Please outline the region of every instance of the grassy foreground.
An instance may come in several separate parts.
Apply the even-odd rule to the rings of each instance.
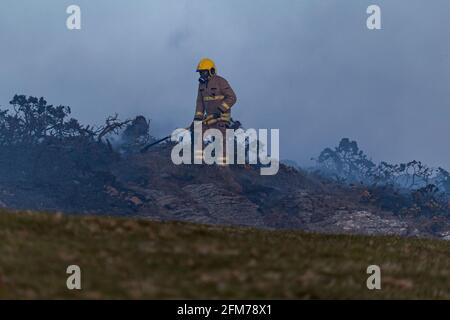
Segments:
[[[450,298],[450,243],[441,241],[376,237],[320,235],[299,232],[273,231],[198,225],[182,223],[167,223],[99,217],[73,217],[35,213],[10,213],[0,210],[0,298],[19,298],[23,299],[48,298],[247,298]],[[366,267],[371,264],[380,265],[382,273],[382,291],[369,291],[366,286]],[[69,291],[66,287],[66,267],[72,264],[80,265],[82,274],[82,290]]]

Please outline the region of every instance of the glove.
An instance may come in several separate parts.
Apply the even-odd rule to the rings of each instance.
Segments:
[[[196,112],[195,116],[194,117],[194,121],[202,121],[204,117],[204,114],[201,112]]]
[[[223,103],[217,108],[219,109],[221,113],[225,113],[229,111],[230,107],[227,105],[229,104]]]
[[[213,118],[220,118],[222,116],[222,112],[218,111],[213,113],[212,114]]]

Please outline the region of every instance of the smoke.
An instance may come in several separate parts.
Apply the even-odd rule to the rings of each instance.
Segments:
[[[376,159],[397,162],[419,159],[433,166],[450,167],[450,149],[447,141],[450,131],[448,124],[450,75],[449,43],[450,29],[445,25],[450,12],[450,2],[442,0],[429,1],[421,0],[375,1],[382,9],[382,31],[369,31],[366,27],[366,8],[374,1],[348,0],[299,1],[295,0],[259,1],[216,0],[212,1],[165,0],[146,1],[76,0],[82,11],[82,30],[70,31],[65,28],[66,8],[74,1],[28,1],[3,0],[0,5],[0,40],[3,45],[0,63],[0,103],[4,106],[15,93],[43,96],[51,103],[71,106],[75,117],[86,123],[98,124],[109,114],[119,113],[123,119],[141,114],[152,119],[152,136],[165,136],[175,128],[187,126],[193,117],[197,86],[196,64],[200,58],[207,56],[216,60],[219,73],[228,79],[238,95],[238,102],[233,111],[233,117],[240,119],[247,128],[280,128],[281,156],[305,164],[327,146],[335,145],[343,136],[353,138]]]

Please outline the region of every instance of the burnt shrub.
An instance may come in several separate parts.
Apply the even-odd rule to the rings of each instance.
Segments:
[[[10,102],[11,107],[0,111],[0,185],[11,193],[19,194],[23,191],[38,193],[53,199],[58,210],[65,209],[70,211],[97,210],[110,206],[118,206],[117,199],[112,199],[105,191],[105,186],[117,184],[114,175],[110,174],[109,166],[119,159],[119,155],[101,138],[107,133],[123,126],[127,122],[121,122],[115,117],[109,117],[105,125],[100,127],[84,126],[77,120],[71,117],[71,109],[67,106],[60,105],[56,106],[48,104],[44,98],[29,97],[22,95],[15,95]],[[33,209],[48,209],[44,204],[42,208],[35,204],[39,207]],[[27,199],[22,199],[25,204]]]

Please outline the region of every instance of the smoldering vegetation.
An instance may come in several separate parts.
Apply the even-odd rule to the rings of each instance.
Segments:
[[[145,118],[121,121],[117,115],[108,117],[103,125],[97,127],[80,124],[78,120],[71,117],[71,110],[68,106],[48,104],[44,98],[29,97],[17,94],[10,102],[10,108],[0,110],[0,190],[1,206],[23,209],[53,210],[70,212],[111,213],[117,212],[126,213],[134,210],[131,202],[122,198],[110,197],[106,191],[109,186],[121,190],[126,188],[118,184],[110,169],[111,165],[120,160],[120,154],[147,142],[150,138],[148,134],[148,124]],[[121,138],[111,142],[113,136]],[[131,126],[137,122],[141,126]],[[142,131],[143,119],[145,123]],[[124,132],[119,136],[120,131]]]
[[[406,236],[431,236],[445,239],[450,238],[450,215],[449,211],[450,173],[442,168],[432,168],[416,160],[401,164],[376,163],[363,152],[355,141],[343,138],[337,147],[324,149],[316,159],[314,168],[294,168],[293,162],[282,164],[276,176],[260,176],[260,165],[235,165],[224,171],[216,166],[204,165],[174,165],[170,160],[173,141],[156,146],[144,154],[140,152],[144,146],[156,140],[151,135],[150,121],[142,116],[123,120],[116,115],[107,117],[102,125],[96,126],[85,125],[73,118],[69,107],[49,104],[42,98],[15,95],[8,109],[0,109],[0,207],[69,213],[141,217],[157,220],[174,220],[212,224],[241,225],[266,228],[297,229],[326,233],[390,234]]]
[[[316,165],[311,170],[322,176],[344,185],[357,186],[364,189],[362,197],[362,201],[375,204],[383,209],[402,215],[423,215],[428,216],[441,215],[450,216],[450,173],[442,167],[433,168],[415,159],[405,163],[394,164],[383,161],[379,163],[375,163],[361,150],[356,142],[344,137],[335,148],[325,148],[315,160]]]

